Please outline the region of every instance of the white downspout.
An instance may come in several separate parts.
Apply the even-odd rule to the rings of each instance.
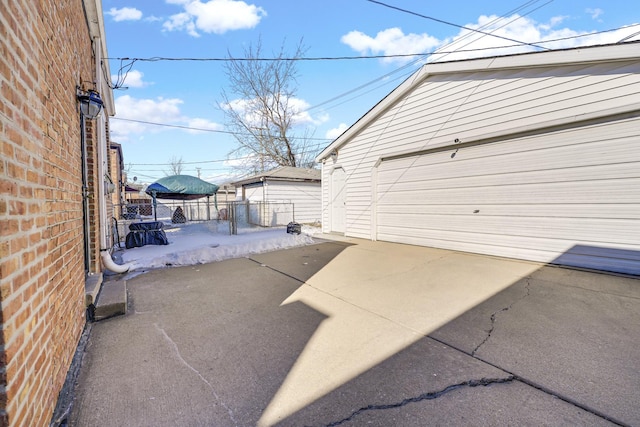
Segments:
[[[123,273],[129,270],[131,266],[130,264],[119,265],[114,262],[111,256],[111,248],[108,242],[111,231],[107,220],[106,189],[105,185],[107,165],[107,157],[106,119],[107,111],[105,111],[96,119],[97,131],[98,193],[98,207],[100,227],[100,253],[103,264],[107,269],[117,273]],[[97,90],[102,92],[102,84],[103,80],[101,63],[102,59],[102,52],[101,39],[97,37],[94,40],[96,67],[96,74]]]

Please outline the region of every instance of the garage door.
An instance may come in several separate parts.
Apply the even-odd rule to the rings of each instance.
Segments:
[[[447,150],[384,160],[378,166],[376,185],[376,206],[377,240],[412,244],[634,274],[640,274],[640,125],[636,119],[617,123],[595,125],[577,130],[567,130],[474,146],[454,146]]]

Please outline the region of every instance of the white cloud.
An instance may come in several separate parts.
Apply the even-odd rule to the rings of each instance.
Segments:
[[[349,46],[363,55],[399,55],[428,52],[440,45],[441,41],[427,34],[404,34],[400,28],[391,28],[378,32],[375,37],[371,37],[359,31],[352,31],[342,37],[341,42]],[[410,57],[406,58],[388,58],[384,60],[387,62],[407,62],[413,58]]]
[[[556,16],[543,23],[538,22],[526,17],[514,15],[508,17],[482,16],[477,21],[464,26],[478,31],[463,29],[454,37],[444,40],[439,40],[426,34],[413,34],[405,35],[399,28],[392,28],[379,32],[374,38],[358,31],[353,31],[343,36],[340,40],[361,54],[380,54],[387,55],[420,53],[432,51],[437,47],[441,53],[430,56],[429,61],[457,60],[481,57],[504,55],[539,50],[534,44],[550,49],[559,49],[601,44],[616,43],[638,31],[638,27],[628,26],[612,32],[597,34],[585,31],[578,31],[562,26],[567,18],[563,16]],[[603,11],[594,9],[589,11],[595,20]],[[413,58],[394,58],[395,61],[406,62]],[[640,34],[626,40],[640,40]],[[486,34],[490,33],[498,37]]]
[[[211,0],[204,2],[200,0],[191,1],[183,0],[168,0],[167,3],[176,4],[184,8],[183,12],[173,15],[163,25],[166,31],[185,31],[192,36],[198,37],[201,32],[207,33],[222,34],[228,31],[254,28],[266,14],[265,10],[258,6],[235,0]]]
[[[195,29],[195,25],[192,19],[189,14],[185,13],[179,13],[171,16],[170,20],[164,22],[163,26],[166,30],[171,31],[183,30],[192,36],[199,37],[199,35]]]
[[[596,8],[588,8],[587,10],[586,8],[586,13],[590,15],[592,19],[597,20],[598,20],[601,15],[605,13],[604,12],[602,9]]]
[[[190,129],[189,132],[190,133],[198,134],[208,130],[221,130],[222,126],[221,125],[204,118],[192,118],[187,120],[187,126],[194,129]]]
[[[288,98],[289,107],[297,113],[294,114],[293,121],[294,125],[309,125],[307,124],[320,125],[328,120],[328,115],[324,114],[313,116],[307,111],[310,107],[309,103],[301,99],[297,98]]]
[[[551,35],[555,33],[553,27],[562,21],[551,18],[549,23],[540,24],[528,18],[517,15],[503,18],[493,15],[489,16],[481,15],[476,23],[469,23],[464,26],[470,29],[474,29],[479,31],[463,29],[451,39],[445,40],[440,50],[442,52],[463,51],[458,53],[445,53],[441,55],[435,55],[429,60],[449,60],[466,59],[476,57],[494,56],[536,50],[536,48],[525,44],[518,44],[516,40],[523,43],[535,43],[541,41],[545,34]]]
[[[325,133],[326,138],[334,140],[347,130],[348,126],[348,125],[344,123],[340,123],[338,127],[337,128],[333,128],[329,130]]]
[[[634,28],[623,28],[617,31],[599,34],[573,30],[567,27],[560,27],[565,21],[564,17],[552,17],[547,23],[540,23],[532,19],[516,15],[502,19],[495,16],[480,16],[477,23],[466,24],[466,27],[476,29],[502,37],[503,38],[494,37],[462,29],[457,36],[443,45],[442,51],[462,50],[473,51],[439,55],[435,55],[430,60],[451,60],[502,55],[538,50],[534,45],[541,46],[550,49],[560,49],[591,45],[614,43],[633,33]],[[507,39],[515,40],[533,45],[521,45]]]
[[[154,22],[163,21],[163,18],[157,17],[152,15],[145,18],[144,21],[149,22]]]
[[[325,113],[317,116],[313,116],[306,110],[310,107],[309,103],[304,100],[297,98],[287,98],[282,95],[281,100],[283,104],[282,110],[288,111],[293,116],[292,124],[301,126],[308,125],[318,125],[327,121],[328,117]],[[232,108],[236,111],[244,115],[244,119],[249,123],[253,123],[256,127],[261,125],[261,121],[259,112],[261,111],[261,102],[244,99],[236,99],[230,101],[227,105],[223,105],[223,108]]]
[[[141,11],[135,8],[126,7],[118,9],[116,8],[111,8],[107,13],[107,15],[111,15],[115,22],[125,21],[136,21],[141,19],[143,15]]]
[[[146,87],[153,83],[143,81],[144,73],[136,70],[132,70],[126,74],[124,82],[120,82],[124,87],[133,88],[141,88]],[[112,75],[111,78],[114,83],[118,81],[118,75]]]
[[[176,98],[141,99],[132,97],[128,95],[124,95],[115,99],[116,115],[109,123],[113,141],[121,142],[130,140],[133,135],[143,135],[149,133],[155,133],[172,130],[176,131],[175,127],[151,125],[147,123],[156,123],[174,126],[193,127],[198,129],[219,130],[221,126],[209,120],[201,118],[190,118],[183,115],[180,110],[183,100]],[[200,133],[196,130],[187,129],[181,130],[192,133]],[[118,120],[118,118],[133,120],[134,121]]]

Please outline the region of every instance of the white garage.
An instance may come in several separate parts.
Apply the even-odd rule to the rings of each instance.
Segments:
[[[640,274],[640,44],[625,44],[427,65],[402,84],[321,153],[317,160],[323,162],[323,231],[340,233],[351,236],[634,274]]]
[[[262,202],[259,216],[263,216],[263,219],[255,222],[264,225],[285,224],[290,221],[294,220],[298,222],[310,224],[319,222],[321,217],[320,211],[321,207],[321,192],[320,171],[316,169],[301,168],[282,166],[275,169],[254,175],[233,183],[241,200],[258,203]]]

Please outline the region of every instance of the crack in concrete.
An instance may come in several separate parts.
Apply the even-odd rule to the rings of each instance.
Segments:
[[[616,425],[624,427],[628,427],[630,426],[614,418],[577,401],[540,384],[525,377],[519,376],[492,362],[476,356],[474,356],[475,359],[495,368],[501,370],[513,377],[514,380],[540,391],[554,398],[592,414]],[[441,344],[449,347],[463,354],[471,356],[469,352],[436,338],[430,336],[429,338]]]
[[[492,313],[490,317],[491,322],[491,326],[486,336],[481,343],[477,345],[475,349],[471,352],[471,356],[475,357],[476,352],[489,340],[495,328],[496,317],[499,313],[504,312],[509,310],[518,302],[522,300],[530,295],[530,282],[531,278],[527,276],[525,288],[526,293],[506,307],[504,307]]]
[[[360,408],[344,419],[330,423],[325,425],[325,427],[335,427],[351,421],[363,412],[375,410],[383,410],[399,408],[411,403],[415,403],[427,400],[434,400],[452,391],[465,387],[471,388],[481,386],[486,386],[494,384],[500,384],[509,383],[515,380],[515,376],[511,375],[504,378],[484,378],[477,380],[470,380],[447,386],[443,389],[438,391],[424,393],[418,396],[405,399],[399,402],[387,404],[370,405]]]
[[[160,331],[164,337],[169,343],[173,348],[175,353],[178,358],[182,363],[184,365],[196,374],[210,389],[212,394],[215,398],[218,403],[226,409],[232,422],[233,422],[236,427],[238,423],[234,416],[233,411],[222,401],[209,381],[196,369],[185,360],[182,356],[176,343],[169,336],[164,329],[159,326],[158,324],[154,323],[154,325],[158,331]]]

